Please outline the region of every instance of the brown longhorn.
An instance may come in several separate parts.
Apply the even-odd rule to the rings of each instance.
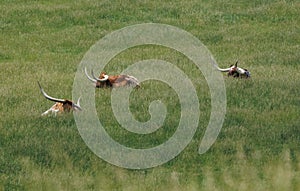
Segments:
[[[78,100],[76,104],[74,102],[67,99],[60,99],[52,97],[47,94],[46,93],[41,86],[39,82],[38,83],[39,87],[41,92],[45,98],[51,101],[56,102],[52,107],[43,113],[42,112],[42,116],[49,114],[51,112],[55,114],[56,117],[57,113],[67,112],[74,111],[80,111],[82,110],[80,106],[80,97]]]
[[[105,73],[106,72],[101,72],[99,77],[96,77],[93,72],[93,70],[91,71],[92,77],[89,76],[85,67],[85,74],[89,80],[93,82],[97,88],[114,87],[112,88],[129,86],[136,87],[140,87],[138,80],[134,77],[129,75],[120,74],[122,75],[116,75],[110,76]]]

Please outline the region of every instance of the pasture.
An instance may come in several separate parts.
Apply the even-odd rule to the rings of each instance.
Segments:
[[[52,1],[41,1],[1,0],[0,31],[0,190],[300,190],[300,22],[300,2],[296,0],[209,1],[205,0],[150,2],[129,0],[125,1],[70,0]],[[82,59],[91,46],[107,34],[127,26],[142,23],[162,23],[175,26],[187,31],[199,39],[210,51],[220,67],[225,68],[239,59],[241,67],[249,69],[252,75],[251,79],[235,79],[224,76],[227,99],[227,110],[224,123],[217,140],[205,154],[199,155],[197,151],[210,117],[210,93],[205,79],[192,62],[183,55],[173,50],[163,47],[148,45],[131,48],[116,56],[107,66],[106,71],[112,74],[117,74],[135,62],[148,59],[161,59],[174,64],[188,75],[197,91],[201,113],[198,129],[192,140],[185,150],[172,160],[158,167],[142,170],[128,170],[110,164],[95,155],[86,145],[78,132],[72,113],[58,116],[39,116],[54,104],[42,96],[39,90],[37,80],[41,83],[46,92],[51,96],[71,99],[74,76]],[[175,132],[180,114],[180,105],[176,93],[164,83],[156,81],[146,81],[141,88],[131,94],[131,110],[136,119],[143,121],[149,120],[148,106],[153,101],[158,99],[165,103],[169,112],[163,127],[151,135],[138,135],[122,129],[114,118],[110,105],[111,89],[96,89],[95,93],[98,116],[109,134],[120,143],[130,147],[149,148],[163,143]]]

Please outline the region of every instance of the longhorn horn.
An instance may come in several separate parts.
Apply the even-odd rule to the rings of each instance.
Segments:
[[[41,86],[39,82],[38,83],[39,87],[41,92],[46,99],[56,102],[64,103],[66,100],[62,99],[55,98],[50,96],[47,94],[46,93]]]
[[[97,79],[95,79],[91,77],[88,75],[86,67],[85,67],[84,71],[85,69],[85,74],[87,78],[91,81],[95,83],[97,82]]]
[[[74,107],[80,110],[81,112],[82,109],[80,105],[80,101],[81,97],[79,97],[76,104],[74,103],[73,102],[73,107]]]
[[[226,69],[219,68],[214,59],[213,58],[212,56],[211,58],[212,64],[218,71],[224,72],[228,72],[231,70],[231,66],[230,68],[224,68]]]
[[[237,60],[236,59],[235,67],[237,67],[237,65],[239,61]]]
[[[95,75],[93,71],[93,70],[92,68],[91,73],[92,77],[97,81],[99,81],[101,80],[97,77]]]

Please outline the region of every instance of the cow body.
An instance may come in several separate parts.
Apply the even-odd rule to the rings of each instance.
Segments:
[[[87,73],[86,69],[85,68],[85,73],[89,80],[90,80],[95,83],[95,87],[100,88],[104,88],[108,87],[112,88],[123,87],[130,87],[128,86],[135,87],[140,87],[138,80],[135,77],[128,75],[123,74],[119,75],[108,75],[104,72],[101,72],[99,77],[98,78],[94,76],[93,71],[92,72],[92,76],[94,77],[90,77]]]

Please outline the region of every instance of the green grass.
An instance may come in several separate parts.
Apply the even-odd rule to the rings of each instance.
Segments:
[[[300,51],[300,2],[296,0],[236,1],[238,0],[212,1],[205,0],[152,2],[136,1],[45,1],[14,1],[2,0],[0,20],[0,159],[0,190],[300,190],[300,111],[300,75],[299,71]],[[67,114],[56,117],[43,117],[39,115],[53,104],[43,98],[38,89],[37,81],[40,81],[46,92],[55,97],[71,98],[73,81],[77,67],[84,55],[94,43],[112,31],[128,26],[147,22],[163,23],[176,26],[189,32],[201,40],[208,48],[222,67],[227,67],[239,58],[241,66],[249,69],[253,75],[251,80],[241,80],[224,77],[227,95],[227,111],[223,127],[216,141],[207,153],[199,155],[197,150],[209,120],[210,110],[210,96],[206,82],[203,76],[189,60],[176,51],[156,46],[143,46],[130,49],[116,56],[106,68],[109,73],[118,73],[131,64],[144,59],[161,59],[175,64],[189,76],[197,91],[201,111],[199,127],[192,141],[184,151],[174,159],[158,167],[145,170],[127,170],[112,165],[97,157],[86,145],[80,136],[72,114]],[[149,119],[148,107],[152,100],[159,99],[166,103],[169,112],[163,127],[150,135],[136,135],[121,128],[112,116],[110,105],[110,90],[96,90],[97,108],[98,114],[110,135],[119,142],[131,147],[146,148],[157,145],[165,141],[175,132],[180,110],[177,94],[164,84],[153,81],[143,83],[141,89],[132,93],[131,111],[138,120],[145,121]]]

